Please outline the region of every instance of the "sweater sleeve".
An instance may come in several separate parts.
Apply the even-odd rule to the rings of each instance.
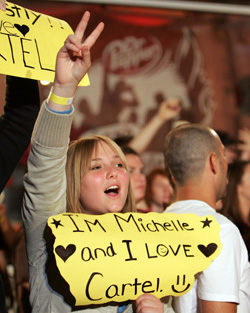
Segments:
[[[51,111],[43,104],[36,123],[34,129],[31,142],[31,147],[28,162],[28,171],[24,178],[24,195],[23,208],[22,212],[26,235],[28,255],[31,263],[43,256],[45,249],[43,235],[47,220],[50,216],[65,212],[66,204],[66,176],[65,169],[67,149],[68,149],[69,137],[73,115],[73,111],[69,114],[58,114]]]

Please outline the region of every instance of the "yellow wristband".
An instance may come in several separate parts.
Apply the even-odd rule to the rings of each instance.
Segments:
[[[73,102],[74,97],[68,98],[63,97],[59,96],[56,95],[52,93],[52,91],[51,89],[48,99],[57,104],[62,105],[71,105]]]

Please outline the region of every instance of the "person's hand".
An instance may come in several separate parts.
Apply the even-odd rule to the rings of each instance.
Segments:
[[[6,206],[4,204],[0,204],[0,228],[2,228],[2,225],[6,219]]]
[[[54,86],[54,91],[57,90],[57,95],[62,96],[70,97],[74,96],[76,88],[81,80],[90,68],[91,64],[90,54],[90,50],[102,32],[104,27],[104,23],[99,23],[89,36],[82,42],[83,37],[90,17],[90,12],[86,11],[77,27],[75,32],[73,35],[69,35],[66,40],[63,47],[59,51],[57,55],[55,78],[53,88]]]
[[[4,204],[0,204],[0,219],[1,217],[6,215],[6,206]]]
[[[243,160],[249,160],[250,158],[250,130],[246,128],[242,129],[241,128],[238,132],[238,138],[239,142],[237,145],[237,149],[241,151],[241,154],[240,159]]]
[[[143,294],[136,299],[136,313],[153,313],[151,312],[158,313],[163,313],[164,311],[164,306],[160,299],[151,294]]]
[[[178,98],[171,98],[162,102],[157,113],[160,118],[164,121],[170,120],[176,118],[181,111],[181,106],[180,99]]]
[[[6,0],[0,0],[0,10],[5,11],[6,9]]]

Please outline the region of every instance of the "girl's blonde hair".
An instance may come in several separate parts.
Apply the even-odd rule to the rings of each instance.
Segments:
[[[80,200],[81,182],[82,177],[86,174],[89,169],[93,153],[95,149],[99,143],[103,144],[107,144],[113,151],[115,151],[122,161],[126,170],[129,173],[127,164],[126,159],[121,149],[114,141],[109,138],[105,136],[97,135],[93,135],[93,136],[82,138],[71,143],[68,150],[67,157],[66,167],[67,185],[66,208],[67,212],[82,213],[85,211]],[[131,184],[129,180],[128,192],[126,201],[123,208],[121,212],[134,212],[135,210],[134,199]]]

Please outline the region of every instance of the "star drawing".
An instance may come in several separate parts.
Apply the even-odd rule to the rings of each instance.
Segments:
[[[53,218],[53,222],[50,224],[54,224],[56,227],[57,229],[58,227],[59,226],[64,226],[61,224],[61,220],[58,221]]]
[[[211,224],[212,220],[208,220],[208,219],[207,217],[205,221],[200,221],[203,223],[203,227],[201,228],[205,228],[206,226],[210,227],[210,222]]]

